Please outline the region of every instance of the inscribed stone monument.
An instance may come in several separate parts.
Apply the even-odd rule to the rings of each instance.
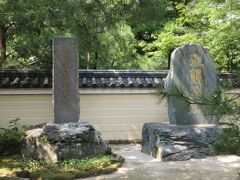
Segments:
[[[78,76],[79,59],[78,50],[73,38],[57,37],[59,38],[54,38],[53,45],[53,86],[54,108],[54,122],[57,123],[78,122],[79,120],[80,107],[79,106],[79,74]]]
[[[215,116],[209,111],[212,107],[205,102],[206,98],[212,94],[217,89],[218,79],[217,72],[215,66],[212,61],[211,57],[207,50],[202,47],[198,45],[192,44],[187,44],[182,46],[175,49],[171,56],[171,66],[168,75],[166,79],[165,88],[166,92],[169,94],[168,101],[168,108],[169,120],[171,124],[187,125],[192,124],[213,124],[217,122]],[[194,103],[189,103],[186,99],[187,99]]]
[[[76,45],[73,38],[66,38],[60,37],[54,39],[53,46],[53,82],[54,90],[53,88],[54,100],[54,122],[50,122],[42,127],[26,131],[26,146],[23,148],[22,153],[25,157],[29,157],[35,159],[39,159],[50,160],[54,162],[69,159],[81,159],[86,157],[106,154],[110,154],[111,150],[103,141],[100,135],[90,123],[79,121],[79,96],[78,59],[78,53]]]
[[[193,158],[202,158],[211,154],[210,145],[215,142],[218,135],[227,126],[217,125],[217,119],[211,111],[213,108],[206,99],[213,94],[217,88],[218,78],[216,69],[207,50],[198,45],[192,44],[186,44],[174,50],[171,56],[171,64],[169,72],[165,82],[165,90],[168,95],[168,112],[170,124],[164,123],[145,123],[142,132],[142,152],[153,156],[164,161],[181,161]]]

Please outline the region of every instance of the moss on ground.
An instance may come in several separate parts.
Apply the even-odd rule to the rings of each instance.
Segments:
[[[19,156],[9,156],[7,157],[0,157],[0,177],[8,176],[12,176],[15,175],[16,172],[18,172],[22,171],[21,164],[21,160],[23,159]]]
[[[71,179],[80,178],[99,175],[102,174],[106,174],[111,173],[117,170],[121,166],[124,161],[123,157],[118,157],[115,155],[106,155],[102,156],[90,157],[84,159],[78,160],[75,159],[62,161],[55,163],[44,161],[29,160],[25,160],[20,156],[16,156],[0,157],[0,177],[6,179],[10,176],[12,180],[14,176],[15,177],[31,178],[35,179],[39,178],[46,179]]]

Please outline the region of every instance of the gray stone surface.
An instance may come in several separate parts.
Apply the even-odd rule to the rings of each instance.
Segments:
[[[79,58],[77,47],[73,38],[57,37],[59,38],[54,38],[53,45],[53,85],[54,107],[54,123],[60,123],[75,122],[79,121],[79,114],[80,110],[79,103],[79,82],[78,78]]]
[[[213,124],[218,122],[211,110],[213,108],[209,105],[204,105],[192,104],[188,103],[184,97],[197,102],[202,103],[206,102],[204,100],[216,90],[218,82],[218,78],[216,69],[208,52],[208,50],[198,45],[192,44],[186,44],[174,50],[171,56],[171,66],[167,77],[165,83],[165,90],[171,96],[168,96],[168,109],[169,119],[170,123],[175,124],[183,125],[194,124]],[[184,96],[179,96],[180,93]]]
[[[47,124],[42,128],[38,128],[27,131],[26,144],[22,152],[25,157],[36,159],[50,160],[56,162],[60,160],[73,159],[81,159],[88,156],[102,155],[111,153],[110,149],[103,141],[100,136],[96,131],[93,126],[88,123],[82,122],[73,122],[71,123],[67,123],[59,124],[51,123]]]
[[[202,125],[188,126],[184,125],[184,126],[179,125],[156,123],[146,123],[143,128],[142,135],[142,152],[162,160],[163,161],[179,161],[188,160],[192,158],[203,158],[211,154],[210,145],[215,142],[217,136],[222,129],[228,127],[223,125]]]

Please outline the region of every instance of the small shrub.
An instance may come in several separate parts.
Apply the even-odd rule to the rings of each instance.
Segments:
[[[20,154],[21,152],[21,150],[25,142],[25,131],[18,128],[19,125],[18,122],[20,119],[21,118],[17,118],[15,119],[10,121],[9,124],[8,128],[0,128],[2,131],[0,134],[0,154],[3,155],[11,155]]]
[[[221,133],[218,136],[216,141],[213,145],[213,150],[218,153],[234,154],[239,152],[240,148],[240,131],[239,127],[235,124],[231,124],[231,125],[229,128],[223,129]]]

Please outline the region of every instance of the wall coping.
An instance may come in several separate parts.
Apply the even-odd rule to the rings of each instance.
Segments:
[[[157,92],[158,91],[154,88],[83,88],[79,89],[79,91],[80,94],[156,94]],[[29,88],[25,89],[21,88],[22,89],[0,89],[0,95],[48,95],[48,94],[52,95],[52,89],[50,88],[44,89],[40,88],[30,89]],[[239,94],[240,96],[240,88],[234,88],[236,89],[232,89],[225,92],[227,94]]]
[[[154,94],[156,93],[156,89],[152,88],[113,88],[85,88],[79,90],[79,93],[84,95],[85,94]],[[43,89],[40,88],[36,89],[0,89],[0,95],[52,95],[52,89]]]

